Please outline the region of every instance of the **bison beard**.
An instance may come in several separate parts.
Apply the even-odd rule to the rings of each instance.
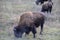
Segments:
[[[21,38],[24,32],[27,34],[28,34],[32,31],[34,39],[35,37],[36,31],[36,27],[42,26],[41,27],[41,29],[40,33],[41,35],[43,31],[43,27],[45,19],[45,15],[42,14],[42,12],[29,12],[25,13],[20,16],[20,20],[17,26],[15,27],[14,28],[14,33],[15,37],[19,38],[20,37]]]

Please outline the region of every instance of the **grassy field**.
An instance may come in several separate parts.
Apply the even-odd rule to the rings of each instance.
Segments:
[[[19,21],[19,17],[23,12],[32,11],[38,11],[38,13],[41,9],[41,5],[38,5],[38,7],[35,3],[35,0],[0,0],[0,40],[60,40],[60,0],[52,0],[54,4],[53,7],[52,13],[51,13],[49,17],[48,15],[48,21],[47,19],[44,25],[43,35],[39,35],[40,29],[41,28],[37,28],[37,31],[36,38],[33,38],[33,36],[31,32],[26,38],[23,34],[23,38],[18,38],[18,39],[14,37],[13,31],[13,27],[16,26]]]

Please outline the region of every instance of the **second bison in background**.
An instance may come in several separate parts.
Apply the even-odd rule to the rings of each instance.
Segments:
[[[42,5],[42,7],[41,11],[44,12],[48,12],[46,13],[50,12],[51,14],[53,4],[54,3],[50,0],[46,2],[45,1]]]
[[[40,34],[42,34],[43,30],[44,20],[45,22],[45,16],[43,12],[26,12],[20,16],[20,20],[17,26],[15,27],[14,28],[14,33],[15,37],[20,37],[21,38],[24,32],[27,34],[29,34],[32,30],[33,36],[35,39],[36,29],[37,27],[41,26],[41,29]]]

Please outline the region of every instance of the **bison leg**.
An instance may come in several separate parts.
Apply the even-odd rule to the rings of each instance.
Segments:
[[[42,4],[45,2],[41,1],[41,5]]]
[[[25,36],[29,34],[30,33],[30,29],[32,28],[29,27],[24,28],[26,29],[25,34]]]
[[[48,14],[48,9],[46,11]]]
[[[40,34],[42,34],[43,30],[43,24],[41,24],[41,29]]]
[[[51,15],[52,8],[51,6],[49,10],[50,12]]]
[[[42,35],[44,23],[44,18],[41,22],[41,29],[40,34]]]
[[[39,5],[39,3],[40,2],[36,1],[36,5]]]
[[[34,27],[32,28],[33,38],[35,38],[36,31],[36,27]]]
[[[30,32],[30,31],[26,31],[25,34],[25,38],[27,34],[28,36]]]

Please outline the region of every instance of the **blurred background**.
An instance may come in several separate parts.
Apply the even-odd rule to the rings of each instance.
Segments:
[[[36,38],[31,37],[33,36],[31,32],[27,37],[26,36],[25,38],[23,34],[23,38],[20,39],[19,37],[18,39],[14,37],[13,31],[13,27],[17,25],[19,21],[20,18],[19,17],[23,12],[32,11],[40,11],[41,9],[41,5],[36,5],[35,2],[37,0],[0,0],[0,40],[60,40],[60,0],[52,0],[53,2],[53,6],[52,13],[49,15],[51,15],[48,19],[48,21],[47,19],[44,25],[43,35],[39,35],[40,29],[41,28],[37,28],[37,31]]]

